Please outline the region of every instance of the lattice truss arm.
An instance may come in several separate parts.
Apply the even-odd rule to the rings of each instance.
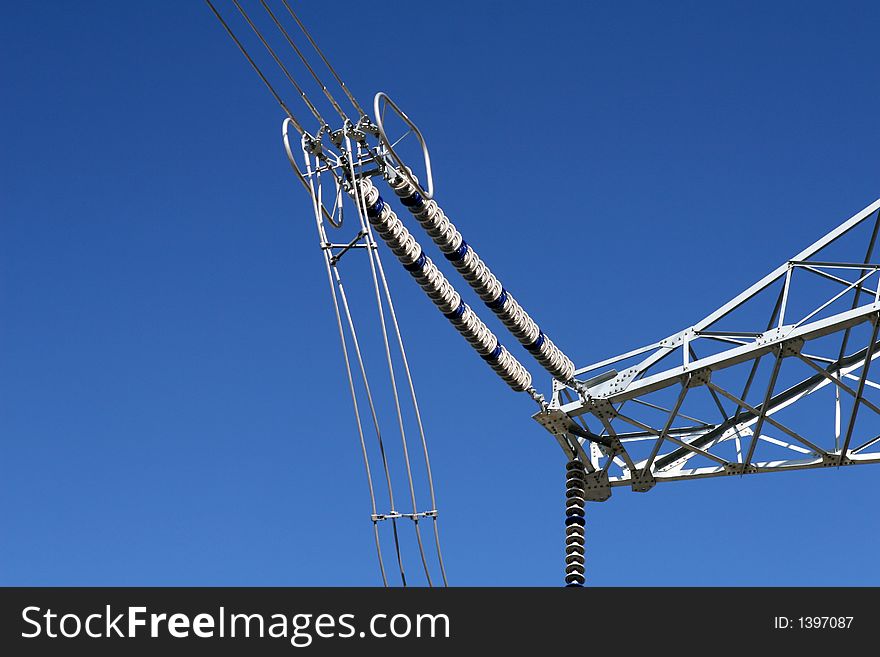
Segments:
[[[880,199],[845,222],[704,319],[656,343],[577,369],[574,382],[564,384],[555,380],[551,405],[533,417],[553,434],[570,457],[579,457],[587,466],[589,499],[607,500],[613,487],[627,485],[638,491],[650,490],[655,482],[880,462],[880,382],[880,367],[870,367],[880,353],[878,334],[880,306],[880,259],[874,256],[880,218]]]

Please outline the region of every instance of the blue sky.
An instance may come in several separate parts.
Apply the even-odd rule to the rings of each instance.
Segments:
[[[3,3],[0,192],[0,583],[10,585],[376,585],[378,581],[364,478],[328,293],[307,196],[292,178],[278,138],[282,114],[202,2]],[[663,337],[697,320],[880,195],[877,42],[880,8],[871,2],[394,3],[366,7],[362,2],[296,3],[304,19],[363,105],[384,89],[418,122],[429,141],[439,199],[465,235],[558,344],[581,365]],[[642,496],[623,490],[588,511],[588,580],[595,585],[880,584],[876,548],[880,535],[880,468],[868,467],[664,485]],[[461,585],[558,585],[562,574],[563,457],[551,437],[529,419],[534,404],[508,390],[456,335],[390,257],[386,259],[428,430],[450,583]]]

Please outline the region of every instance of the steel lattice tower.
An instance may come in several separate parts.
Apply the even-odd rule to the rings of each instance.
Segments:
[[[645,493],[661,482],[880,463],[880,384],[870,378],[872,362],[880,353],[880,260],[874,255],[880,223],[880,199],[858,212],[711,314],[680,331],[623,354],[582,366],[557,347],[488,267],[443,210],[436,194],[426,139],[416,125],[384,92],[375,95],[372,115],[361,107],[286,0],[275,13],[265,0],[259,2],[278,32],[274,48],[238,1],[231,2],[315,119],[316,127],[308,131],[211,2],[210,7],[285,112],[282,139],[296,178],[308,193],[331,291],[370,492],[372,521],[383,581],[388,584],[379,525],[390,528],[402,584],[407,584],[401,550],[402,522],[412,526],[427,584],[445,580],[437,522],[438,514],[423,423],[380,250],[395,257],[451,324],[512,390],[526,393],[539,410],[531,416],[552,435],[566,459],[566,582],[577,587],[586,581],[584,552],[587,502],[607,501],[616,486]],[[459,292],[416,237],[416,225],[450,265],[473,291],[484,315],[495,316],[531,359],[551,375],[552,386],[542,394],[533,384],[531,372],[497,336]],[[358,332],[363,320],[351,308],[342,269],[357,253],[367,258],[369,283],[363,291],[372,297],[380,331],[378,345],[367,346]],[[280,48],[290,48],[332,107],[334,122],[327,121],[279,55]],[[389,433],[399,433],[407,511],[401,511],[400,485],[395,502],[393,467],[389,467]],[[320,60],[353,108],[346,112],[316,72]],[[380,383],[365,363],[364,352],[375,347],[385,354]],[[403,161],[398,144],[407,137],[416,141],[421,161]],[[437,560],[429,558],[418,523],[431,523]],[[420,476],[407,447],[416,434],[423,457]],[[382,475],[373,476],[367,437],[372,432],[377,440],[372,459],[382,462]],[[386,116],[407,129],[399,139],[390,137]],[[377,399],[382,387],[394,401],[384,409]],[[297,27],[310,46],[299,47],[292,35]],[[375,482],[384,482],[386,499],[374,490]],[[403,411],[408,398],[415,412]]]

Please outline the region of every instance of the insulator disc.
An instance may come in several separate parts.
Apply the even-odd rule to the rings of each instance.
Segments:
[[[582,574],[576,573],[572,573],[567,575],[565,579],[566,583],[570,586],[582,586],[585,582],[585,578]]]

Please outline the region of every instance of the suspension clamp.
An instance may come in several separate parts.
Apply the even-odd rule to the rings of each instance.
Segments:
[[[360,120],[357,126],[346,120],[344,127],[344,131],[346,135],[358,143],[365,142],[367,136],[362,127]]]
[[[367,115],[362,115],[358,121],[355,129],[372,135],[375,137],[379,137],[380,133],[379,129],[370,119]]]
[[[339,129],[330,133],[330,140],[337,148],[342,149],[342,143],[345,133],[344,129]]]
[[[302,141],[303,149],[310,154],[317,156],[323,154],[323,147],[319,138],[316,138],[305,132],[302,136]]]
[[[371,514],[371,520],[375,522],[392,519],[403,518],[407,518],[416,521],[421,518],[436,518],[439,512],[435,509],[432,510],[415,513],[400,513],[395,511],[385,514]]]

